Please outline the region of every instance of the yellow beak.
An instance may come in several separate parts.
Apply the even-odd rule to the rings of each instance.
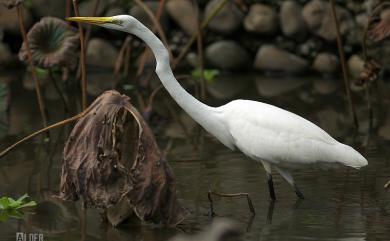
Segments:
[[[118,24],[117,21],[115,21],[113,17],[70,17],[65,19],[68,21],[79,22],[83,23],[87,23],[91,24],[100,25],[109,23],[114,24]]]

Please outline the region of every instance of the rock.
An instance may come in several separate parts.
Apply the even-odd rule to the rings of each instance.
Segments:
[[[252,32],[264,34],[271,34],[276,32],[278,25],[278,20],[276,11],[271,7],[267,5],[261,4],[253,4],[250,8],[249,12],[247,15],[244,20],[244,26],[247,31]]]
[[[285,51],[280,49],[273,45],[262,45],[258,51],[255,59],[254,66],[256,69],[272,71],[279,71],[292,73],[296,73],[305,71],[308,67],[308,62],[304,59],[291,53]]]
[[[319,50],[322,49],[323,45],[323,41],[321,41],[318,39],[310,38],[305,42],[297,46],[297,52],[301,55],[308,57],[313,57],[313,58],[317,55]]]
[[[0,28],[1,28],[5,31],[9,31],[13,33],[18,33],[20,32],[19,27],[19,23],[17,13],[15,9],[8,9],[4,7],[0,6]],[[25,27],[28,29],[32,24],[32,18],[31,13],[27,8],[23,8],[23,15]]]
[[[336,40],[336,30],[335,28],[331,10],[329,3],[322,0],[312,0],[304,6],[302,11],[303,17],[310,31],[318,36],[319,36],[330,42]],[[339,20],[340,30],[341,35],[346,35],[355,25],[355,24],[351,15],[346,9],[336,6],[336,13]]]
[[[268,97],[276,97],[287,93],[297,89],[302,86],[308,83],[307,79],[303,78],[285,78],[267,77],[261,76],[263,77],[257,77],[255,80],[256,85],[258,92],[261,96]]]
[[[31,6],[33,7],[34,13],[36,13],[39,17],[50,16],[54,16],[60,18],[65,18],[66,1],[61,1],[41,0],[32,0]],[[80,15],[83,16],[90,16],[88,15]]]
[[[154,28],[153,27],[153,23],[149,16],[148,15],[144,10],[143,8],[136,4],[129,10],[130,15],[134,17],[144,24],[144,25],[150,29]],[[154,14],[158,12],[159,6],[159,2],[157,1],[147,1],[143,3],[146,4],[151,10]],[[159,21],[163,29],[166,29],[168,25],[168,20],[167,15],[165,11],[164,10]]]
[[[362,41],[364,34],[365,29],[368,22],[369,15],[367,13],[363,13],[355,16],[355,24],[356,22],[355,28],[351,29],[347,36],[346,37],[346,43],[352,45],[358,46],[361,47]]]
[[[333,74],[337,72],[339,68],[339,61],[338,57],[333,54],[324,52],[318,54],[315,58],[312,66],[313,70],[323,74]]]
[[[199,64],[198,63],[198,54],[194,52],[189,52],[186,56],[186,60],[188,64],[194,68],[197,68]]]
[[[235,32],[235,31],[239,29],[242,23],[244,16],[243,14],[233,2],[228,1],[224,6],[208,25],[209,28],[223,34],[231,34]],[[208,18],[213,12],[220,4],[223,0],[210,0],[206,6],[205,11],[204,18]]]
[[[88,1],[83,1],[78,4],[79,6],[79,12],[80,16],[93,16],[95,8],[96,2],[96,0],[86,0]],[[106,6],[105,1],[100,1],[98,7],[96,11],[96,15],[94,16],[102,16],[103,13]],[[110,16],[112,15],[108,15],[106,16]]]
[[[328,95],[334,93],[338,90],[339,86],[339,83],[332,79],[322,79],[318,78],[313,80],[313,87],[315,92],[322,95]]]
[[[219,68],[226,69],[237,69],[245,66],[249,61],[249,57],[246,51],[239,45],[235,41],[223,40],[214,43],[208,46],[205,51],[205,55],[208,62],[214,66]]]
[[[281,29],[284,35],[291,37],[297,36],[298,37],[303,37],[306,33],[306,25],[302,15],[302,9],[300,5],[296,2],[292,0],[287,0],[282,3],[280,10],[280,21]]]
[[[223,75],[219,77],[218,77],[213,81],[212,82],[207,84],[207,90],[210,95],[216,99],[227,100],[231,99],[235,97],[239,94],[243,92],[248,86],[250,82],[245,80],[245,81],[241,79],[237,79],[237,76],[233,76]]]
[[[110,8],[106,11],[105,15],[108,16],[122,15],[126,14],[126,10],[124,10],[124,9],[120,7],[115,6]]]
[[[14,58],[12,54],[10,49],[7,44],[0,42],[0,65],[2,65],[10,63]]]
[[[107,68],[113,68],[118,54],[118,50],[114,47],[107,41],[106,40],[97,38],[92,38],[88,43],[86,54],[87,64],[90,65]]]
[[[168,12],[168,13],[172,18],[189,36],[195,35],[198,29],[198,21],[196,13],[197,11],[196,7],[193,4],[191,0],[169,0],[166,4],[166,8]]]
[[[350,74],[352,77],[353,78],[358,78],[361,72],[364,68],[364,61],[360,56],[355,54],[356,55],[353,55],[349,58],[347,63]]]

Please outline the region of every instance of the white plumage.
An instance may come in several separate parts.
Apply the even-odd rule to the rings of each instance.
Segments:
[[[367,160],[351,147],[338,142],[323,130],[311,122],[295,114],[271,105],[259,102],[247,100],[236,100],[216,108],[208,106],[200,102],[184,90],[176,80],[169,65],[169,56],[167,50],[158,38],[138,20],[128,15],[118,15],[120,16],[98,18],[94,17],[79,17],[71,18],[67,20],[96,24],[107,28],[119,30],[133,34],[142,39],[152,50],[156,58],[156,72],[165,88],[175,100],[193,119],[225,145],[231,149],[237,148],[249,157],[262,163],[266,171],[271,199],[275,199],[271,170],[273,166],[294,189],[299,198],[303,198],[303,195],[296,186],[293,178],[287,170],[289,168],[299,168],[306,165],[325,166],[332,166],[336,164],[341,164],[355,168],[359,168],[367,165]]]

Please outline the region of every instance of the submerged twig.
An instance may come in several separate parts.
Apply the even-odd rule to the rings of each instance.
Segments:
[[[24,25],[23,12],[22,14],[23,9],[20,3],[17,7],[17,12],[19,24],[19,27],[26,47],[28,59],[28,62],[31,68],[31,73],[34,80],[35,88],[38,101],[39,108],[44,128],[45,127],[46,127],[48,122],[47,113],[46,107],[42,96],[40,86],[40,82],[37,76],[35,64],[34,64],[30,47],[28,39],[26,30]]]
[[[352,114],[353,122],[356,128],[360,127],[359,126],[359,125],[354,104],[350,88],[350,83],[347,68],[343,46],[340,33],[339,24],[337,17],[336,11],[335,2],[334,0],[329,0],[330,2],[334,24],[336,31],[336,35],[338,50],[340,58],[340,62],[341,64],[344,81],[345,86],[351,114]]]
[[[257,213],[255,213],[255,209],[254,207],[251,199],[249,193],[235,193],[231,194],[212,192],[214,191],[209,190],[208,194],[208,198],[210,205],[211,216],[215,216],[214,208],[213,204],[212,195],[218,196],[221,197],[232,197],[245,196],[247,199],[248,204],[250,212],[254,215]]]
[[[85,45],[84,34],[81,23],[78,23],[78,26],[80,38],[80,55],[81,75],[81,79],[82,99],[82,109],[84,110],[86,109],[88,104],[87,101],[87,82],[86,69],[85,50]],[[73,0],[73,5],[75,16],[78,17],[79,15],[77,0]]]

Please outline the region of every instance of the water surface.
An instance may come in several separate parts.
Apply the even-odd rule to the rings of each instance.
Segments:
[[[57,201],[50,196],[58,190],[61,169],[61,155],[65,135],[69,129],[65,128],[52,132],[52,140],[48,143],[42,143],[42,139],[38,138],[24,145],[0,160],[0,194],[15,197],[28,192],[39,203],[36,213],[25,220],[13,220],[0,224],[0,241],[15,240],[15,233],[19,231],[31,233],[43,233],[46,240],[127,240],[164,241],[180,233],[195,233],[211,224],[213,220],[210,214],[207,192],[211,190],[225,193],[248,192],[256,209],[256,216],[251,215],[245,198],[215,198],[214,206],[217,217],[224,217],[236,221],[242,232],[242,240],[352,240],[390,240],[390,193],[383,190],[383,185],[390,179],[389,150],[390,142],[377,135],[377,128],[368,133],[364,100],[358,100],[359,117],[363,121],[359,131],[354,131],[345,112],[345,103],[341,85],[334,80],[326,81],[307,78],[300,82],[290,84],[282,79],[251,75],[244,77],[234,76],[246,84],[237,92],[231,90],[235,88],[235,82],[229,82],[226,97],[217,92],[225,85],[217,82],[211,85],[208,92],[219,98],[210,98],[209,103],[216,105],[226,103],[229,99],[246,98],[265,101],[293,111],[315,122],[328,131],[339,140],[353,146],[368,159],[369,166],[360,171],[347,168],[332,170],[316,170],[312,169],[293,171],[295,179],[306,199],[297,203],[295,194],[279,175],[274,175],[275,190],[278,200],[273,206],[268,199],[268,192],[264,170],[260,164],[247,158],[241,153],[231,151],[206,134],[202,145],[195,146],[183,138],[181,128],[170,120],[156,133],[162,150],[169,146],[167,157],[177,179],[178,198],[188,211],[188,217],[178,228],[172,229],[142,225],[133,220],[116,229],[109,227],[101,222],[97,210],[90,209],[84,212],[80,207],[80,203],[66,203]],[[1,149],[39,127],[39,118],[33,92],[24,90],[17,84],[12,84],[11,121],[9,135],[2,139],[0,145]],[[50,101],[49,108],[53,120],[60,120],[63,116],[60,102]],[[382,115],[378,114],[374,124],[379,127],[385,122]],[[189,121],[188,128],[194,128]],[[332,90],[326,84],[331,84]]]

